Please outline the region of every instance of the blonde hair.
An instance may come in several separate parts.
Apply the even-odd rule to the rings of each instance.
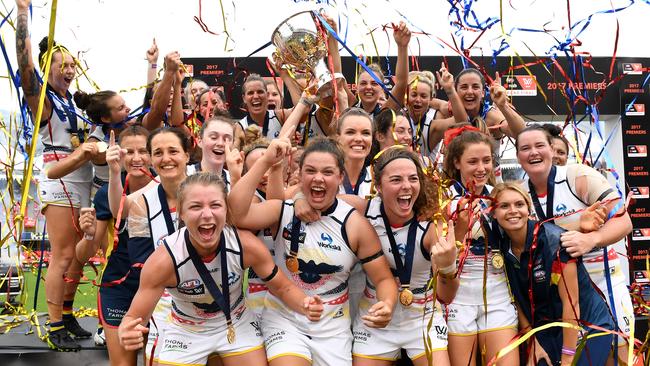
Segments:
[[[512,182],[504,182],[496,185],[491,192],[490,196],[493,198],[492,203],[492,208],[494,209],[498,203],[498,196],[503,192],[507,190],[515,191],[521,195],[524,199],[527,205],[530,214],[533,206],[532,201],[529,195],[519,184]]]
[[[408,77],[408,83],[409,87],[414,87],[420,82],[424,83],[430,87],[430,93],[432,98],[435,97],[435,84],[434,80],[435,80],[433,73],[429,71],[410,71]]]

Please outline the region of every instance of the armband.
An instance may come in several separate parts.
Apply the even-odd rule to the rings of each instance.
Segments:
[[[383,256],[384,255],[383,250],[380,249],[379,251],[367,257],[360,259],[360,263],[363,264],[365,264],[377,259]]]
[[[271,281],[277,274],[278,272],[278,267],[279,266],[275,265],[271,273],[266,277],[262,278],[262,281],[267,282]]]

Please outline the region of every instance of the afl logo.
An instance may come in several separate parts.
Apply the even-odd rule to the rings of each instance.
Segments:
[[[566,205],[562,203],[561,203],[557,205],[555,210],[556,210],[557,213],[560,214],[564,213],[567,209]]]
[[[181,283],[178,287],[180,289],[192,289],[197,287],[201,285],[201,282],[197,279],[191,279]]]

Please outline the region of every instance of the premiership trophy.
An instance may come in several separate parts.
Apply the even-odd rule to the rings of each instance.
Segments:
[[[318,93],[325,97],[332,94],[331,80],[343,78],[343,74],[337,73],[333,76],[328,67],[325,59],[327,55],[327,34],[318,30],[319,19],[312,11],[306,11],[295,14],[283,21],[273,32],[271,41],[277,48],[276,53],[283,61],[297,72],[306,74],[308,85],[313,75],[318,81]]]

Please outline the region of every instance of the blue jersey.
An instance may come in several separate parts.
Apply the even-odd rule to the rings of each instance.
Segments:
[[[523,313],[534,328],[545,324],[557,321],[562,321],[562,303],[558,289],[562,269],[566,264],[574,261],[577,266],[577,276],[579,292],[579,307],[581,320],[608,329],[613,329],[613,321],[605,302],[597,292],[590,280],[581,258],[572,258],[560,244],[560,234],[567,231],[552,223],[544,223],[539,230],[536,248],[531,252],[534,230],[536,222],[529,220],[525,247],[519,259],[512,253],[509,238],[505,234],[500,241],[500,248],[505,258],[505,266],[512,292]],[[561,358],[562,339],[562,327],[553,327],[537,333],[536,337],[554,363]],[[529,293],[532,286],[532,307]],[[588,327],[587,332],[597,332]]]

